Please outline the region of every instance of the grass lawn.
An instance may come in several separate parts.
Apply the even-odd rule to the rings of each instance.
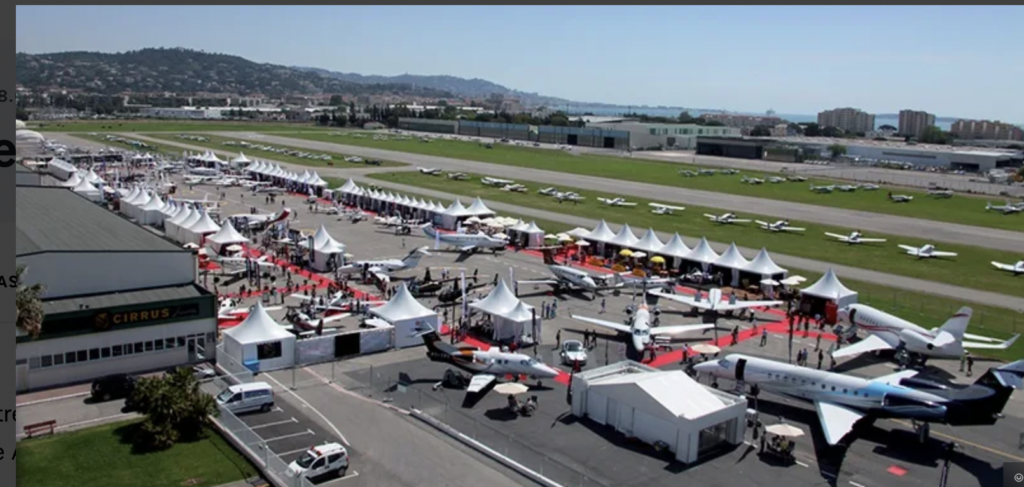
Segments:
[[[990,265],[991,261],[1014,263],[1020,258],[1012,253],[965,246],[943,245],[938,248],[959,253],[956,258],[919,260],[905,254],[896,244],[920,246],[928,242],[914,238],[867,233],[867,237],[887,238],[889,242],[878,244],[846,245],[825,236],[824,232],[848,234],[850,229],[794,221],[791,225],[806,228],[802,233],[768,232],[752,224],[719,225],[710,222],[703,214],[720,212],[705,208],[688,206],[684,212],[673,215],[654,215],[646,199],[638,199],[638,207],[610,207],[597,202],[596,198],[610,195],[573,188],[559,188],[577,192],[586,197],[585,201],[576,206],[536,194],[537,189],[544,187],[540,182],[518,181],[531,189],[529,193],[513,193],[482,185],[479,181],[480,175],[471,175],[468,181],[455,181],[442,177],[423,175],[417,172],[397,172],[367,175],[372,178],[490,200],[596,219],[604,219],[613,224],[629,223],[640,238],[647,228],[676,232],[688,237],[706,236],[711,241],[734,242],[738,245],[751,248],[766,247],[769,251],[978,289],[1024,297],[1024,287],[1012,274],[996,270]],[[759,219],[772,222],[776,220],[764,216],[741,214],[741,218]]]
[[[95,141],[115,148],[143,152],[148,152],[152,154],[162,154],[179,158],[184,150],[173,146],[156,143],[146,140],[134,139],[130,136],[123,137],[124,139],[135,140],[145,143],[149,147],[142,149],[124,141],[107,140],[107,136],[112,134],[103,134],[97,132],[95,136],[89,133],[76,133],[72,135],[75,137]]]
[[[900,290],[880,284],[848,279],[838,276],[847,287],[859,293],[858,301],[928,328],[939,326],[962,306],[971,306],[974,312],[969,332],[1004,339],[1015,333],[1024,333],[1024,312],[978,304],[956,301],[923,293]],[[1024,355],[1024,340],[1020,340],[1006,351],[988,350],[979,350],[975,355],[1004,360],[1015,360]],[[548,233],[555,233],[570,230],[572,225],[501,211],[501,215],[534,222]],[[821,273],[795,268],[788,268],[790,275],[800,275],[808,278],[808,285],[821,277]],[[402,193],[434,201],[438,199],[421,193]],[[344,181],[332,180],[332,187],[340,186]],[[569,208],[562,208],[566,212],[570,212]]]
[[[225,145],[225,142],[233,141],[234,142],[245,141],[250,143],[266,145],[284,149],[294,150],[318,154],[326,154],[332,156],[334,167],[371,167],[364,164],[349,163],[344,160],[348,155],[331,152],[318,151],[283,145],[266,143],[258,139],[240,138],[233,138],[197,133],[190,133],[186,134],[145,134],[149,137],[217,150],[245,153],[248,158],[266,159],[306,166],[317,167],[328,167],[328,161],[312,160],[274,152],[242,147],[237,145]],[[200,142],[189,139],[181,139],[176,135],[188,135],[208,138],[210,142]],[[405,166],[406,164],[392,161],[382,160],[382,167],[394,167]]]
[[[325,131],[329,128],[317,126],[311,123],[292,123],[217,121],[150,120],[75,120],[73,121],[61,121],[29,122],[28,126],[34,130],[45,132],[65,132],[69,133],[82,132],[177,132],[200,131],[279,131],[283,132],[304,131]]]
[[[957,195],[949,199],[934,199],[923,192],[902,188],[894,189],[895,193],[913,195],[916,199],[908,204],[891,203],[886,197],[887,188],[871,192],[816,194],[809,190],[809,184],[835,184],[829,181],[812,179],[804,183],[791,182],[776,184],[748,185],[740,181],[743,176],[766,177],[777,175],[751,171],[742,174],[689,177],[680,176],[677,171],[685,169],[695,170],[700,167],[687,164],[598,155],[575,155],[559,150],[529,148],[500,144],[491,149],[474,142],[437,140],[422,144],[416,136],[406,141],[393,136],[386,140],[375,140],[371,137],[353,137],[356,131],[336,131],[329,132],[310,132],[287,135],[295,138],[368,147],[538,169],[718,192],[856,210],[1019,231],[1024,232],[1024,219],[1019,215],[1006,216],[984,210],[985,200],[967,196]]]
[[[18,444],[17,486],[24,487],[132,487],[143,485],[150,487],[179,487],[186,485],[197,487],[215,486],[255,476],[258,470],[251,464],[216,432],[210,431],[207,438],[191,443],[176,445],[167,451],[139,454],[133,452],[130,438],[140,421],[135,420],[97,427],[43,438],[24,440]]]

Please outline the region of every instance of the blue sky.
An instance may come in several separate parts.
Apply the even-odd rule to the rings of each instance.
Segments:
[[[771,107],[780,113],[809,114],[828,108],[851,105],[875,113],[891,113],[903,108],[923,109],[941,115],[1024,122],[1024,38],[1023,7],[514,7],[298,6],[239,7],[151,6],[123,7],[78,6],[17,6],[17,50],[30,53],[78,50],[114,52],[149,47],[185,47],[232,54],[260,62],[309,66],[366,74],[446,74],[487,79],[510,87],[574,100],[629,104],[665,105],[761,112]]]

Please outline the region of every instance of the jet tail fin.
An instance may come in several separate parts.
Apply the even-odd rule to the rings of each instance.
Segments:
[[[958,312],[948,319],[940,328],[940,330],[947,332],[954,336],[958,342],[962,342],[973,312],[971,308],[967,307],[962,307]]]
[[[458,351],[455,347],[445,342],[441,338],[437,331],[431,329],[421,334],[429,355],[433,356],[434,353],[441,354],[452,355]]]
[[[1024,389],[1024,360],[1019,360],[996,368],[992,368],[978,379],[975,383],[981,385],[986,385],[990,387],[1004,389],[1008,388],[1013,389]]]

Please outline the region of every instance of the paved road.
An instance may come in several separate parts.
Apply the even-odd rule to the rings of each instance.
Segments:
[[[772,258],[779,265],[819,272],[824,272],[831,266],[840,277],[884,284],[891,287],[928,293],[960,301],[966,301],[1024,311],[1024,299],[1005,295],[858,268],[845,266],[799,257],[773,253]],[[446,200],[456,197],[471,199],[467,196],[365,178],[364,173],[393,170],[395,168],[375,169],[318,168],[318,172],[323,176],[350,177],[357,181],[368,182],[398,190],[426,195]],[[596,226],[598,221],[580,217],[498,202],[488,201],[487,205],[493,209],[589,228]],[[207,150],[202,147],[150,138],[133,133],[133,137],[192,150]],[[717,252],[723,252],[728,244],[710,242]],[[303,169],[301,166],[265,159],[293,169]],[[755,255],[760,249],[739,248],[746,255]],[[78,144],[79,139],[66,135],[62,137],[69,144]],[[337,148],[318,149],[350,153],[345,145],[345,150]],[[658,236],[665,242],[672,236],[662,233]],[[223,156],[234,155],[229,151],[214,151]],[[685,242],[692,247],[697,242],[689,237]],[[364,155],[368,157],[393,158],[389,156]],[[299,141],[291,139],[287,143]]]
[[[881,214],[721,193],[616,180],[551,171],[494,164],[386,150],[260,134],[261,141],[315,150],[336,152],[408,163],[415,166],[438,167],[447,170],[482,173],[498,177],[546,182],[552,185],[572,186],[597,191],[707,207],[730,211],[762,214],[770,216],[859,229],[863,231],[903,235],[912,235],[928,240],[1024,253],[1024,233]],[[239,138],[255,135],[243,133],[216,133],[220,135]],[[403,169],[387,168],[392,171]]]

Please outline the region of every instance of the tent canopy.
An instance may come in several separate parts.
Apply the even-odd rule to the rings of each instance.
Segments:
[[[208,241],[221,245],[241,244],[245,244],[249,243],[249,239],[240,234],[233,226],[228,218],[217,233],[214,234],[207,238]]]
[[[788,272],[787,270],[776,265],[767,252],[766,248],[762,248],[755,258],[750,262],[744,270],[761,275],[766,276],[780,274],[784,274]]]
[[[847,297],[858,294],[851,290],[841,283],[831,267],[827,271],[816,283],[809,287],[801,290],[801,295],[808,295],[820,298],[839,301]]]
[[[456,199],[443,213],[448,216],[455,217],[471,216],[467,209],[463,205],[460,200]]]
[[[637,238],[628,224],[623,225],[619,232],[611,239],[606,242],[621,247],[629,247],[631,248],[639,242],[639,238]]]
[[[540,228],[537,225],[533,220],[527,226],[521,230],[523,233],[532,234],[544,234],[545,232]]]
[[[204,211],[196,222],[191,225],[186,227],[189,231],[198,234],[209,234],[219,232],[221,228],[210,216],[209,213]]]
[[[688,260],[708,264],[712,264],[720,257],[713,249],[708,242],[707,239],[702,237],[700,242],[685,258]]]
[[[72,189],[76,193],[95,195],[100,191],[91,183],[87,179],[83,179]]]
[[[271,318],[258,300],[244,321],[240,324],[223,332],[241,344],[245,345],[266,343],[296,337],[286,330]]]
[[[658,251],[664,247],[664,243],[660,241],[654,230],[649,228],[642,238],[637,243],[632,246],[633,249],[644,251],[650,254],[652,254]]]
[[[329,234],[325,226],[322,224],[314,236],[313,246],[314,244],[314,250],[323,254],[337,254],[344,253],[345,249],[345,245],[337,241]]]
[[[714,261],[715,266],[739,270],[743,270],[749,265],[749,261],[740,253],[735,243],[732,243],[726,251],[719,258]]]
[[[608,242],[614,238],[615,238],[616,234],[612,232],[605,220],[601,220],[594,230],[590,232],[586,238],[591,241],[598,242]]]
[[[413,319],[418,319],[436,317],[437,313],[418,302],[411,294],[408,290],[406,284],[402,283],[395,295],[389,302],[382,306],[370,309],[370,314],[377,316],[393,324],[397,322]]]
[[[591,383],[591,387],[596,388],[609,397],[614,397],[628,404],[645,404],[644,410],[661,411],[663,416],[695,419],[721,410],[725,405],[720,399],[681,370],[630,374],[621,374],[598,379]]]
[[[499,315],[512,310],[519,304],[520,300],[512,292],[508,287],[502,278],[493,290],[484,298],[478,301],[471,303],[469,306],[489,314]]]
[[[477,197],[467,210],[467,214],[474,216],[485,216],[494,215],[495,213],[487,207],[484,203],[481,198]]]
[[[658,250],[656,253],[670,257],[685,258],[692,252],[690,248],[687,247],[678,233],[675,233],[674,235],[665,246]]]

